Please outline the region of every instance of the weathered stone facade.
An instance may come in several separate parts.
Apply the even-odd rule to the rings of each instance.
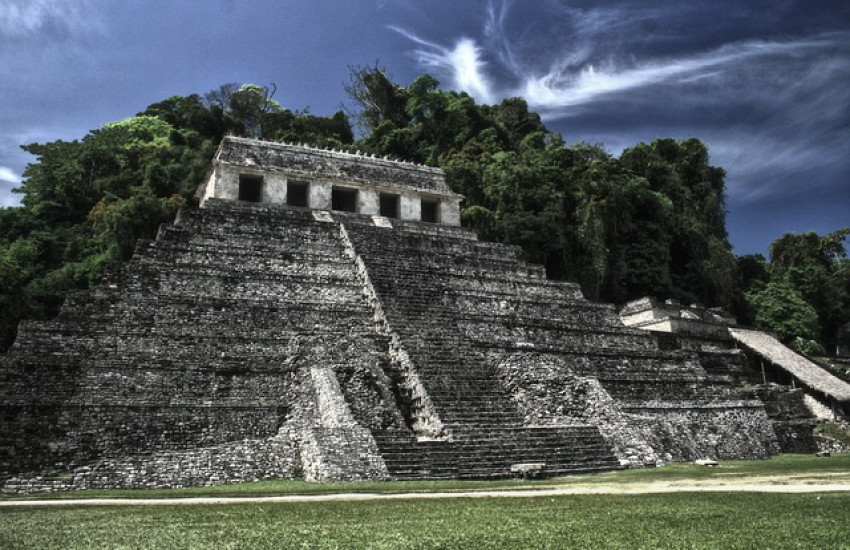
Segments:
[[[819,420],[833,420],[844,416],[844,410],[850,403],[850,384],[825,368],[810,361],[789,349],[769,334],[750,328],[738,326],[734,317],[720,310],[709,310],[695,306],[683,306],[671,301],[661,302],[646,297],[627,303],[619,314],[626,325],[651,330],[663,348],[670,349],[686,349],[697,353],[703,366],[708,372],[729,377],[739,388],[742,396],[762,401],[777,437],[782,452],[812,452],[817,450],[814,430]]]
[[[170,487],[286,477],[332,480],[508,477],[518,464],[540,464],[547,475],[701,458],[762,458],[777,451],[777,440],[760,399],[744,399],[734,390],[735,378],[719,367],[713,372],[697,351],[663,348],[651,333],[624,327],[612,306],[587,302],[575,284],[547,280],[541,267],[524,263],[517,247],[481,242],[470,232],[453,225],[207,197],[202,208],[187,208],[151,242],[140,242],[131,261],[108,270],[99,289],[70,295],[56,321],[22,323],[15,346],[0,361],[0,476],[7,492],[113,487]],[[286,162],[286,148],[274,148],[273,160],[254,159],[257,164]],[[446,185],[438,170],[432,192]]]
[[[807,453],[816,452],[818,448],[814,433],[814,429],[818,423],[806,402],[806,395],[802,389],[791,389],[787,387],[774,384],[764,384],[753,387],[749,391],[753,396],[763,401],[768,415],[771,420],[782,451],[789,453]]]
[[[202,203],[209,198],[278,204],[324,210],[344,210],[367,215],[377,215],[409,221],[422,221],[447,225],[460,225],[459,206],[462,196],[452,192],[440,170],[424,166],[378,158],[280,143],[262,142],[242,138],[226,137],[215,158],[210,176],[198,193]]]

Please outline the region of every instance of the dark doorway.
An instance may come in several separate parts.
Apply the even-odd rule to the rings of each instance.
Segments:
[[[261,202],[262,198],[263,180],[262,176],[244,174],[240,174],[239,179],[239,194],[238,199],[242,201],[253,202]]]
[[[338,211],[353,212],[357,212],[357,205],[358,191],[355,189],[336,187],[332,187],[332,209]]]
[[[399,218],[399,210],[400,196],[395,194],[389,194],[381,193],[379,196],[379,212],[381,216],[392,218]]]
[[[303,182],[291,181],[287,183],[287,205],[299,207],[309,207],[309,182]]]
[[[439,223],[439,201],[430,199],[425,199],[423,198],[421,202],[421,221],[432,223]]]

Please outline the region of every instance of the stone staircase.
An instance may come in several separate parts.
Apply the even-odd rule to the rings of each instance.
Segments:
[[[378,228],[352,220],[346,226],[355,249],[362,258],[390,325],[395,327],[447,429],[459,440],[468,426],[498,428],[508,431],[543,423],[560,434],[562,445],[572,447],[579,464],[583,444],[602,467],[611,467],[611,454],[599,453],[598,444],[585,438],[582,445],[569,444],[571,425],[592,424],[605,430],[609,450],[613,444],[620,459],[629,459],[628,447],[646,448],[651,439],[658,453],[644,453],[646,463],[663,454],[681,458],[742,454],[765,457],[773,452],[774,442],[759,402],[742,400],[735,391],[731,377],[706,372],[696,352],[661,350],[656,339],[645,331],[623,327],[614,307],[587,302],[575,284],[545,280],[542,268],[523,263],[516,247],[479,243],[451,232],[432,234]],[[600,419],[574,405],[574,395],[560,396],[538,381],[560,382],[572,377],[587,378],[600,381],[603,401],[614,399],[617,419]],[[692,433],[686,444],[680,447],[666,435],[678,429]],[[534,375],[521,380],[505,366],[513,364]],[[583,390],[565,383],[561,388],[565,394],[578,394]],[[703,437],[710,431],[724,434],[718,438]],[[536,403],[528,404],[528,396],[535,392]]]
[[[375,437],[389,473],[397,479],[481,478],[506,477],[512,475],[511,467],[518,464],[537,463],[545,465],[542,472],[546,475],[563,475],[620,468],[620,463],[612,457],[610,446],[602,440],[596,426],[576,426],[568,427],[530,427],[526,426],[489,428],[479,427],[457,430],[453,441],[419,441],[409,432],[378,432]]]
[[[575,284],[547,280],[542,268],[524,263],[517,247],[480,242],[463,228],[391,220],[392,228],[378,227],[369,216],[208,199],[202,209],[184,208],[173,225],[163,227],[155,241],[140,242],[131,261],[109,267],[98,290],[70,294],[55,321],[22,323],[15,346],[0,361],[0,479],[16,475],[15,487],[36,487],[21,472],[72,471],[64,487],[169,485],[289,476],[340,480],[504,477],[518,464],[542,464],[547,475],[620,468],[622,460],[651,464],[664,451],[679,459],[720,449],[714,456],[764,456],[771,451],[759,404],[735,401],[727,374],[706,372],[695,353],[661,349],[650,334],[622,326],[612,306],[588,303]]]
[[[475,242],[467,237],[455,238],[451,235],[428,235],[348,223],[346,227],[354,248],[362,259],[391,326],[398,334],[445,429],[444,439],[439,441],[417,438],[415,434],[391,432],[376,433],[376,439],[392,476],[401,478],[428,477],[486,477],[511,475],[511,465],[521,463],[543,463],[547,474],[618,468],[619,463],[596,427],[574,420],[573,425],[547,426],[527,425],[491,363],[478,351],[463,328],[466,315],[453,299],[453,289],[464,279],[484,293],[497,284],[505,297],[515,299],[518,292],[512,286],[530,278],[542,281],[541,290],[527,301],[539,304],[556,293],[557,287],[544,279],[539,268],[525,264],[519,259],[517,249]]]

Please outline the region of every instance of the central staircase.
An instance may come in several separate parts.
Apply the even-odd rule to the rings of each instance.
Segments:
[[[575,419],[568,425],[528,425],[486,355],[478,351],[462,327],[468,316],[456,287],[464,282],[468,290],[496,285],[522,285],[529,280],[542,282],[549,292],[560,290],[544,279],[542,271],[521,261],[515,248],[476,242],[466,230],[434,226],[428,234],[419,225],[409,229],[399,222],[395,231],[363,223],[359,218],[343,221],[354,249],[364,263],[370,281],[386,315],[386,319],[407,352],[444,431],[437,437],[396,430],[377,431],[374,435],[391,476],[401,479],[508,477],[514,464],[543,463],[543,473],[550,475],[620,468],[619,462],[597,428]],[[408,418],[418,403],[407,403]]]

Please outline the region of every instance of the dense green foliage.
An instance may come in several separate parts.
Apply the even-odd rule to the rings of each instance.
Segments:
[[[771,330],[783,341],[788,342],[798,337],[805,340],[815,340],[818,326],[817,313],[812,306],[807,303],[796,289],[784,279],[776,281],[771,281],[759,290],[748,293],[747,298],[754,313],[754,322],[757,326]]]
[[[354,139],[346,117],[341,112],[331,117],[317,117],[305,112],[292,113],[271,100],[267,88],[227,85],[206,95],[175,96],[154,104],[136,116],[94,130],[78,141],[27,145],[23,148],[38,158],[28,166],[19,192],[23,194],[22,207],[0,209],[0,351],[11,345],[18,322],[24,318],[45,318],[55,315],[68,289],[95,286],[105,262],[129,258],[138,238],[152,238],[160,224],[171,220],[181,205],[190,200],[203,177],[220,140],[227,133],[272,139],[310,142],[325,145],[345,145]]]
[[[822,237],[813,232],[798,234],[786,233],[770,245],[770,263],[760,256],[746,256],[738,258],[737,263],[740,288],[744,291],[745,301],[739,306],[738,319],[775,332],[785,342],[805,353],[819,353],[833,349],[838,329],[850,320],[850,263],[846,258],[845,241],[850,229],[846,228]]]
[[[845,239],[850,232],[850,228],[845,228],[822,237],[813,232],[784,235],[772,243],[770,247],[771,260],[770,265],[771,278],[785,280],[798,291],[805,301],[812,306],[817,313],[818,321],[818,331],[814,337],[831,347],[835,344],[835,336],[839,327],[850,320],[850,262],[846,261]]]
[[[406,87],[394,85],[379,68],[355,70],[348,91],[360,106],[359,119],[367,134],[361,143],[367,151],[396,156],[444,168],[452,188],[466,196],[462,212],[463,221],[486,239],[519,244],[530,260],[544,264],[551,277],[578,281],[588,297],[616,303],[648,294],[711,305],[730,305],[735,287],[735,263],[725,231],[724,171],[708,164],[708,150],[699,140],[663,139],[629,148],[617,159],[595,144],[567,146],[560,134],[547,130],[536,113],[530,112],[524,100],[514,97],[494,106],[477,105],[469,95],[439,90],[437,81],[425,74]]]
[[[135,117],[93,131],[79,141],[28,145],[24,148],[38,157],[24,174],[22,207],[0,210],[0,350],[10,345],[18,320],[55,315],[67,289],[95,285],[105,261],[128,258],[138,238],[148,238],[192,196],[221,137],[227,133],[273,140],[352,148],[444,168],[453,190],[463,194],[462,221],[484,239],[518,244],[530,261],[544,264],[550,277],[579,282],[587,298],[617,303],[647,295],[709,306],[728,306],[743,320],[780,332],[785,341],[832,344],[837,327],[850,320],[850,273],[842,248],[847,229],[822,238],[814,234],[786,235],[772,245],[770,265],[759,257],[734,258],[725,231],[724,170],[710,165],[707,147],[697,139],[662,139],[628,148],[617,158],[598,145],[567,145],[561,135],[547,129],[521,98],[510,98],[497,105],[477,105],[468,94],[439,90],[437,81],[425,74],[406,87],[393,83],[380,68],[353,68],[347,91],[356,104],[353,114],[363,136],[356,144],[349,120],[341,111],[328,118],[285,109],[273,99],[274,87],[225,85],[205,95],[175,96],[151,105]],[[809,317],[790,320],[770,304],[789,303]],[[817,318],[813,326],[809,309],[813,307]]]

